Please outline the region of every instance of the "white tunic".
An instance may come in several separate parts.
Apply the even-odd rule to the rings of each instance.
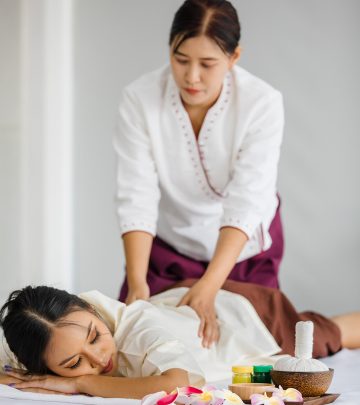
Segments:
[[[182,104],[179,93],[169,67],[167,66],[159,70],[145,75],[125,88],[119,110],[119,128],[114,140],[114,144],[118,159],[117,186],[117,211],[122,234],[134,230],[142,230],[158,236],[181,253],[198,260],[209,261],[213,255],[220,228],[226,226],[240,228],[250,239],[237,260],[243,260],[269,248],[272,242],[268,230],[278,205],[276,190],[277,169],[283,130],[283,106],[281,93],[237,65],[225,77],[221,93],[216,103],[209,109],[197,140],[189,118]]]
[[[221,333],[219,343],[210,349],[202,348],[201,340],[197,335],[199,324],[199,319],[194,310],[188,306],[176,307],[181,298],[186,292],[186,287],[172,289],[152,297],[150,302],[138,300],[128,306],[96,291],[81,294],[80,297],[93,304],[113,332],[119,355],[118,369],[119,375],[129,377],[157,375],[171,368],[182,368],[188,372],[190,383],[201,386],[205,382],[222,380],[231,377],[231,366],[235,364],[273,363],[269,356],[279,352],[280,348],[260,319],[253,307],[247,299],[237,294],[222,290],[217,295],[215,304]]]

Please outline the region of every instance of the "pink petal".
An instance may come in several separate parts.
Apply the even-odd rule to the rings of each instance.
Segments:
[[[210,385],[204,385],[206,386],[202,387],[202,390],[205,391],[213,391],[217,390],[217,387]]]
[[[158,392],[150,394],[147,395],[142,398],[141,405],[155,405],[159,399],[167,395],[168,394],[164,391],[159,391],[161,392]]]
[[[178,392],[174,392],[176,393],[171,393],[162,398],[158,400],[156,404],[159,405],[168,405],[174,402],[176,399],[178,395]]]
[[[193,402],[192,403],[192,404],[199,405],[207,405],[211,402],[209,401],[202,401],[197,399]]]
[[[267,400],[264,395],[260,394],[252,394],[250,397],[251,401],[251,405],[261,405],[266,403],[265,401]]]
[[[182,395],[199,394],[203,393],[203,391],[202,390],[192,386],[188,386],[184,387],[178,388],[178,393]]]

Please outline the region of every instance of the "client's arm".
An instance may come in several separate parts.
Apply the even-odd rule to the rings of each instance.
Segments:
[[[189,385],[188,374],[185,370],[179,369],[170,369],[158,376],[154,376],[129,378],[98,376],[91,376],[91,375],[79,377],[78,382],[78,391],[87,394],[105,397],[140,398],[150,393],[161,391],[170,392],[178,387]]]
[[[4,385],[13,386],[17,383],[21,383],[21,380],[12,376],[9,376],[5,374],[0,374],[0,384]],[[24,391],[29,392],[39,393],[54,394],[60,394],[60,393],[55,391],[42,389],[43,388],[27,388],[29,389],[24,389]]]
[[[37,389],[38,388],[49,391],[56,391],[57,393],[72,394],[76,393],[81,394],[86,394],[94,396],[120,398],[128,398],[139,399],[148,394],[158,391],[164,391],[169,392],[177,387],[189,385],[188,374],[185,370],[176,368],[168,370],[157,376],[139,377],[134,378],[122,377],[116,377],[96,375],[86,375],[78,377],[64,377],[47,375],[45,376],[28,376],[12,372],[6,374],[22,380],[22,381],[14,384],[13,387],[21,390]]]

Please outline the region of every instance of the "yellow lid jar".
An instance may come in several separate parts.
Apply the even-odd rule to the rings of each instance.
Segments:
[[[232,382],[233,384],[238,383],[251,383],[252,381],[253,366],[233,366],[232,369],[233,374],[232,377]]]

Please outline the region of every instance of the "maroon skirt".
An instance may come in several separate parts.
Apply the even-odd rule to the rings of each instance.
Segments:
[[[171,246],[156,236],[153,242],[150,258],[147,276],[147,280],[150,290],[150,295],[156,294],[169,288],[180,281],[188,279],[200,279],[208,267],[208,262],[198,261],[182,254],[178,252]],[[279,288],[278,272],[284,249],[283,231],[280,213],[280,201],[275,216],[270,226],[269,231],[273,243],[269,249],[236,264],[230,273],[228,279],[236,281],[258,284],[263,286],[275,288]],[[126,298],[128,290],[126,277],[121,288],[119,300],[124,302]]]

